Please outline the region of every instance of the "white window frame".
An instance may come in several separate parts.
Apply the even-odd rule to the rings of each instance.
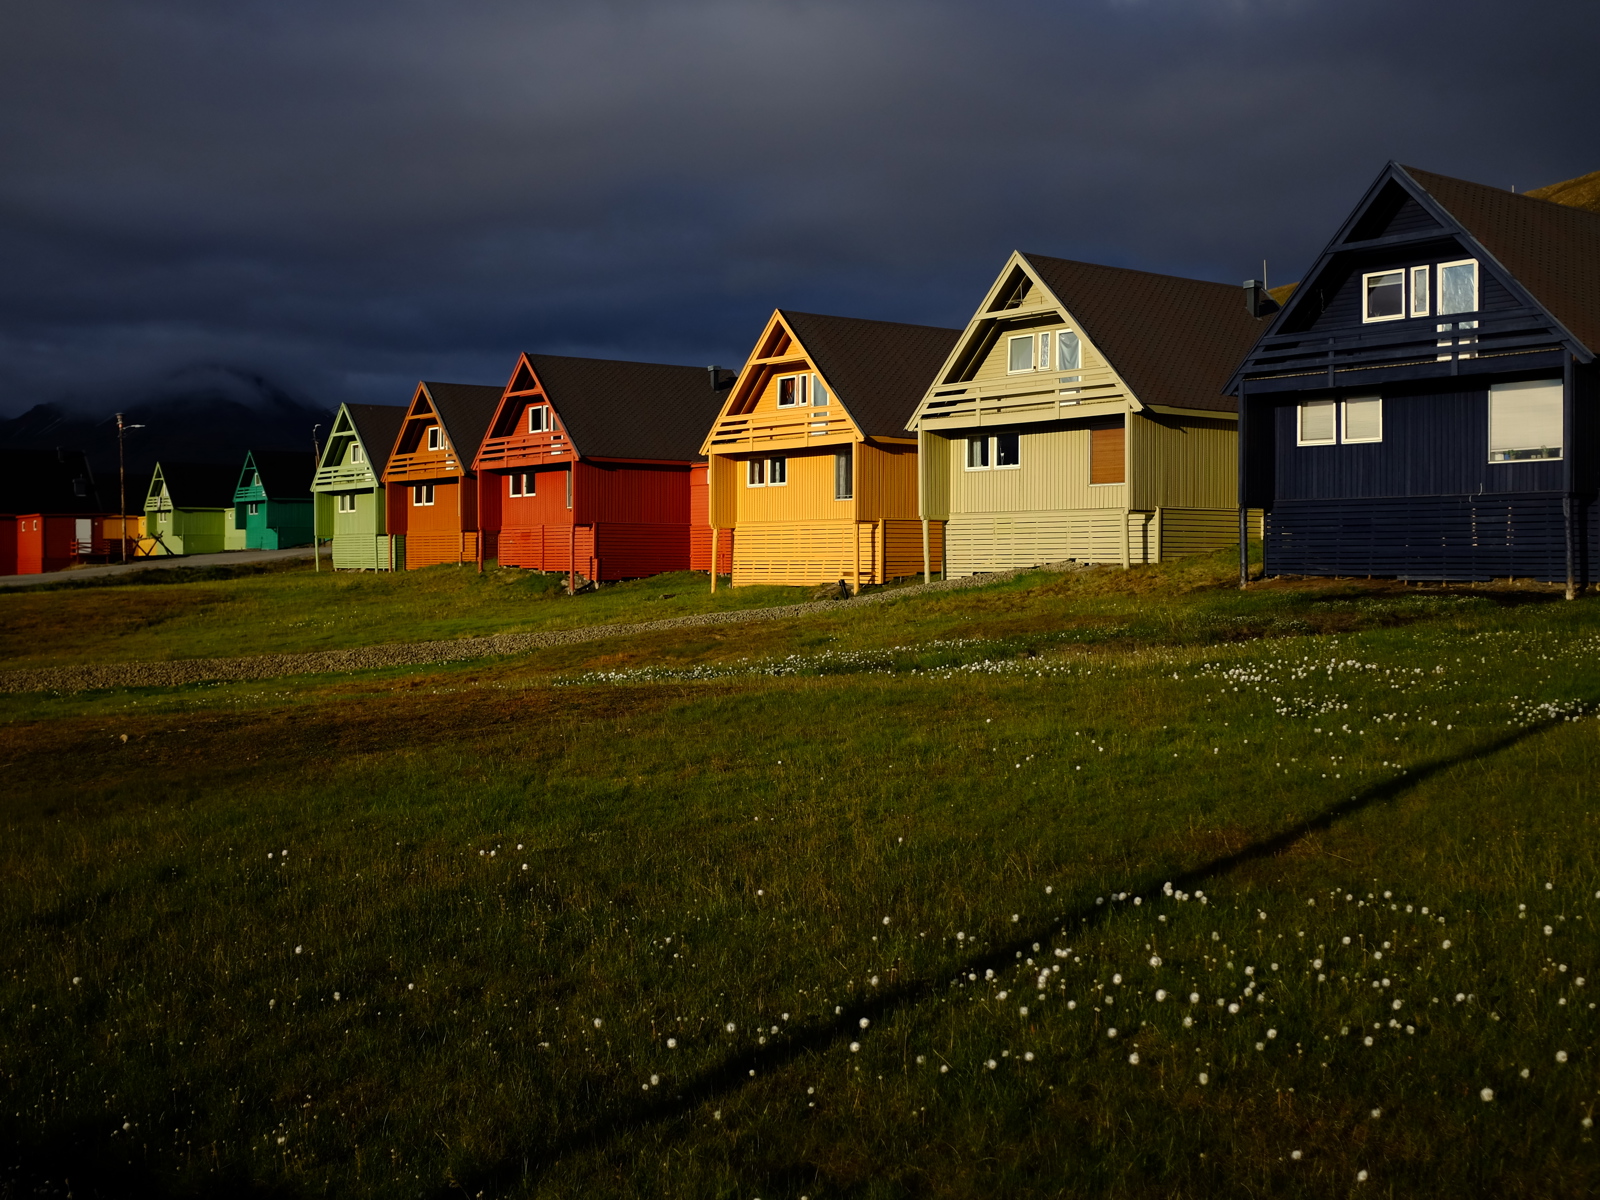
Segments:
[[[435,484],[417,484],[412,486],[412,501],[413,507],[427,507],[434,506],[436,501]]]
[[[990,455],[994,470],[1016,470],[1021,468],[1021,439],[1020,431],[993,435]],[[1016,438],[1017,442],[1016,462],[1007,464],[1000,461],[1000,441],[1002,437]]]
[[[991,439],[986,436],[981,437],[967,437],[964,460],[965,470],[971,472],[991,470],[993,461]],[[983,459],[981,463],[974,465],[972,461],[974,448],[979,449]]]
[[[1356,395],[1345,397],[1340,400],[1336,432],[1342,444],[1365,444],[1380,443],[1384,440],[1383,431],[1383,399],[1381,395]],[[1349,436],[1348,408],[1352,402],[1375,402],[1378,406],[1378,436],[1357,438]]]
[[[1410,267],[1407,272],[1408,285],[1408,305],[1406,312],[1410,318],[1425,318],[1431,315],[1432,298],[1430,282],[1432,270],[1430,265]],[[1419,294],[1421,299],[1420,308],[1418,304]]]
[[[1034,334],[1032,332],[1007,336],[1007,375],[1015,375],[1034,372],[1036,368],[1037,343]],[[1028,344],[1028,365],[1020,368],[1012,366],[1013,358],[1013,347],[1019,342],[1024,341]]]
[[[1402,267],[1394,267],[1362,274],[1360,302],[1362,310],[1362,323],[1380,323],[1406,319],[1408,314],[1407,301],[1407,281],[1410,268]],[[1370,286],[1369,281],[1376,277],[1398,275],[1401,299],[1398,313],[1386,316],[1372,316],[1369,312]]]
[[[552,432],[553,428],[550,406],[546,404],[533,404],[527,409],[528,422],[527,433]]]
[[[1486,434],[1487,440],[1486,451],[1490,465],[1507,465],[1556,462],[1564,459],[1565,423],[1565,395],[1560,395],[1557,401],[1561,404],[1560,418],[1562,426],[1561,444],[1556,455],[1537,458],[1493,458],[1494,399],[1497,389],[1506,391],[1540,385],[1554,385],[1554,390],[1562,392],[1565,383],[1560,379],[1543,378],[1516,383],[1491,385],[1488,394],[1485,412],[1487,427]]]
[[[259,515],[260,511],[260,502],[249,502],[247,505],[247,515]]]
[[[787,456],[770,456],[763,458],[755,458],[747,460],[746,487],[779,487],[787,485]]]
[[[438,424],[428,426],[427,434],[427,450],[436,451],[442,449],[443,440],[442,429]]]
[[[775,398],[775,406],[781,408],[809,407],[809,373],[779,376],[775,381],[777,388]],[[794,398],[785,403],[783,397],[785,383],[794,383],[792,391]]]
[[[1437,263],[1438,302],[1435,306],[1438,317],[1457,316],[1466,313],[1475,313],[1481,310],[1481,268],[1477,259],[1469,259],[1455,260]],[[1472,302],[1473,306],[1469,309],[1453,310],[1447,314],[1441,305],[1444,298],[1444,271],[1449,267],[1472,266],[1473,291]]]
[[[1331,399],[1301,400],[1296,407],[1296,446],[1322,446],[1337,445],[1339,440],[1339,401]],[[1325,405],[1332,410],[1333,420],[1333,428],[1331,436],[1325,439],[1307,440],[1305,436],[1305,412],[1313,406],[1321,407]]]
[[[348,462],[353,465],[361,464],[365,462],[364,450],[361,443],[357,441],[352,441],[350,448]]]
[[[746,459],[746,477],[745,486],[749,488],[766,487],[766,460],[761,458]]]
[[[337,493],[337,512],[344,513],[353,513],[357,511],[357,493]]]
[[[821,379],[820,375],[812,374],[810,388],[810,407],[827,407],[830,403],[830,397],[828,389]]]
[[[536,473],[532,471],[513,471],[508,476],[508,496],[514,498],[523,498],[537,495]]]
[[[1035,369],[1039,371],[1050,371],[1054,356],[1052,352],[1055,336],[1054,330],[1039,333],[1035,353]]]

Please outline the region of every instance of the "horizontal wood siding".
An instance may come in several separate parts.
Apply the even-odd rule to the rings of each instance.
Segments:
[[[1028,512],[1045,513],[1094,508],[1121,509],[1126,506],[1127,489],[1124,485],[1091,486],[1089,480],[1089,426],[1077,425],[1021,432],[1018,469],[965,470],[965,435],[951,436],[945,452],[950,500],[949,512],[952,520],[959,514],[1019,514]],[[982,430],[983,437],[993,431]],[[1123,418],[1111,418],[1119,424]]]
[[[1544,494],[1527,495],[1412,497],[1327,502],[1305,501],[1277,504],[1266,516],[1265,563],[1268,574],[1366,576],[1470,581],[1512,577],[1557,581],[1565,579],[1565,531],[1561,497]],[[1575,506],[1579,578],[1595,581],[1597,523],[1594,500]]]
[[[1484,384],[1470,390],[1411,391],[1401,386],[1354,389],[1340,395],[1383,394],[1383,440],[1378,443],[1297,446],[1298,405],[1293,403],[1276,404],[1274,413],[1275,500],[1349,499],[1412,496],[1452,496],[1482,493],[1519,494],[1562,489],[1564,476],[1563,462],[1489,463],[1488,458],[1488,390]]]
[[[732,573],[734,586],[754,584],[807,585],[855,580],[857,547],[860,555],[860,583],[871,584],[922,573],[921,522],[912,520],[878,522],[773,523],[740,527],[734,549]],[[937,566],[940,542],[934,527],[929,529]]]
[[[389,540],[386,536],[353,532],[335,533],[332,543],[332,559],[335,569],[370,570],[389,570]]]
[[[443,564],[475,563],[477,558],[478,536],[477,531],[417,531],[414,527],[406,536],[406,569],[416,569]]]
[[[1161,508],[1160,513],[1160,559],[1164,560],[1211,552],[1238,543],[1238,509]],[[1249,520],[1251,537],[1260,537],[1261,512],[1253,509]]]
[[[497,554],[499,565],[565,574],[569,570],[574,541],[579,571],[586,571],[590,562],[595,558],[594,533],[591,527],[581,526],[574,531],[570,525],[557,526],[521,526],[504,528],[499,532]]]
[[[1094,429],[1090,431],[1090,483],[1094,485],[1123,484],[1127,483],[1126,468],[1127,437],[1125,427]]]
[[[951,576],[1016,569],[1069,560],[1099,563],[1121,563],[1123,554],[1123,525],[1126,520],[1130,562],[1141,563],[1155,560],[1154,513],[1125,513],[1120,509],[1077,509],[1067,510],[953,515],[946,526],[947,570]]]
[[[924,569],[921,521],[890,520],[882,523],[882,531],[878,538],[883,548],[884,576],[887,581],[921,575]],[[944,522],[931,520],[928,524],[929,542],[928,561],[933,572],[941,572],[944,555]]]

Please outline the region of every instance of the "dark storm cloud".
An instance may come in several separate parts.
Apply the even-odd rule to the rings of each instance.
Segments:
[[[689,362],[737,362],[773,305],[958,325],[1012,247],[1234,282],[1269,258],[1280,282],[1300,271],[1387,158],[1505,186],[1530,187],[1600,168],[1591,126],[1599,91],[1591,56],[1600,16],[1591,0],[1437,4],[1371,0],[1082,0],[1076,3],[739,2],[532,4],[477,0],[383,3],[65,3],[0,9],[0,412],[63,397],[119,402],[199,363],[230,365],[317,400],[403,400],[417,376],[500,382],[519,348]]]

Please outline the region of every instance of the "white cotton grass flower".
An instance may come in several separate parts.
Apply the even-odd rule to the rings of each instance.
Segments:
[[[1198,1074],[1198,1082],[1202,1085],[1207,1085],[1209,1082],[1209,1075],[1205,1071]]]
[[[1163,989],[1158,989],[1155,993],[1155,998],[1157,1002],[1164,1002],[1167,997],[1167,992]]]
[[[79,986],[82,982],[82,976],[73,976],[71,982],[73,986]]]
[[[1380,1118],[1382,1115],[1382,1108],[1374,1108],[1370,1110],[1370,1117],[1375,1120]]]
[[[1118,1030],[1114,1027],[1112,1027],[1107,1030],[1107,1037],[1114,1040],[1118,1035]]]
[[[852,1053],[858,1053],[861,1048],[861,1043],[854,1041],[849,1044],[849,1048]]]
[[[675,1049],[677,1046],[677,1039],[673,1037],[669,1037],[666,1041],[666,1045],[668,1049]]]
[[[598,1029],[602,1028],[603,1024],[602,1018],[597,1017],[592,1019],[594,1028]]]
[[[859,1019],[859,1027],[863,1030],[867,1029],[870,1024],[869,1018],[863,1017]]]
[[[1162,964],[1162,959],[1158,956],[1152,956],[1149,960],[1149,965],[1153,968],[1159,968]]]
[[[1028,1051],[1023,1054],[1024,1061],[1031,1062],[1035,1060],[1035,1055],[1033,1051]]]
[[[948,1073],[949,1069],[948,1064],[941,1064],[940,1069],[940,1074]]]
[[[1356,1176],[1357,1182],[1366,1182],[1368,1178],[1368,1172],[1364,1169],[1358,1171]]]
[[[1026,1006],[1019,1006],[1019,1015],[1025,1019],[1029,1014],[1029,1008]]]
[[[1452,943],[1450,939],[1445,939],[1442,943],[1442,949],[1447,950],[1451,948]]]
[[[1492,1102],[1495,1097],[1495,1093],[1492,1088],[1486,1087],[1479,1092],[1480,1100],[1484,1102]]]
[[[1138,1065],[1140,1061],[1140,1057],[1137,1052],[1129,1053],[1128,1059],[1129,1065]]]
[[[653,1086],[659,1085],[660,1081],[659,1075],[653,1074],[650,1077],[650,1084]]]
[[[985,1067],[991,1071],[996,1069],[998,1064],[994,1058],[990,1058],[985,1061]]]
[[[725,1024],[725,1032],[731,1034],[736,1032],[737,1028],[736,1024],[730,1021]]]
[[[1198,1004],[1201,998],[1199,992],[1191,992],[1189,996],[1189,1004]]]
[[[1300,1161],[1302,1157],[1302,1152],[1297,1149],[1292,1151],[1291,1150],[1290,1158],[1294,1161]]]

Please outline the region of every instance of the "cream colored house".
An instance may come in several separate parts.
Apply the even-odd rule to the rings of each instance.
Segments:
[[[924,522],[945,522],[944,561],[931,554],[926,569],[956,576],[1070,560],[1100,563],[1145,563],[1237,544],[1236,404],[1220,390],[1266,324],[1251,316],[1239,287],[1014,252],[906,426],[919,437],[920,511]]]

